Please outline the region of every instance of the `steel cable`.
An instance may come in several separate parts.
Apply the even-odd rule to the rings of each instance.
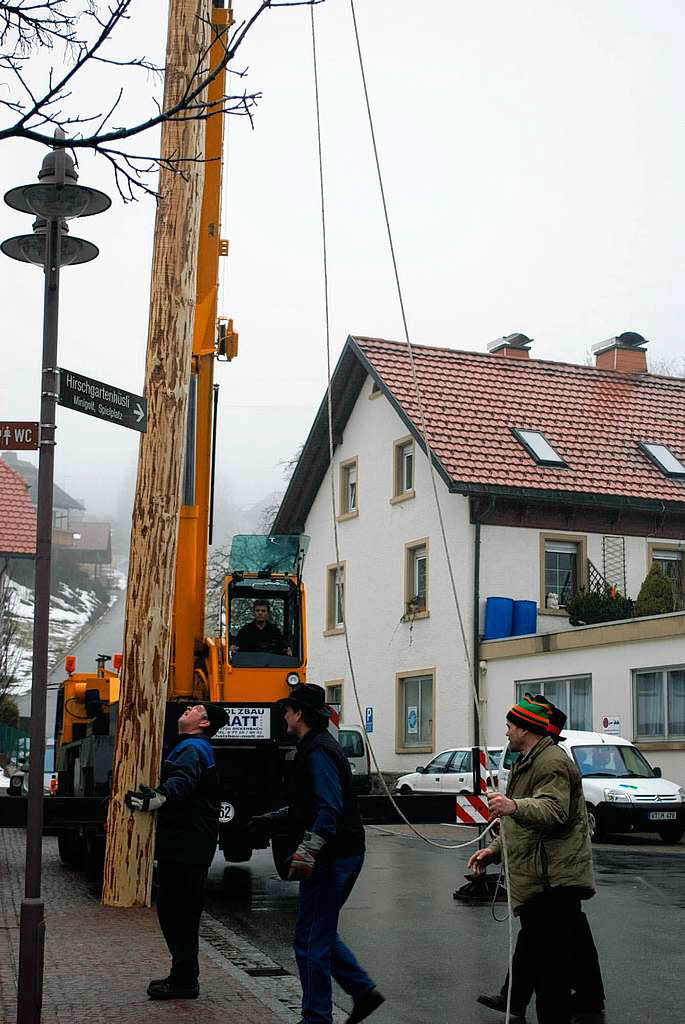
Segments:
[[[425,408],[418,380],[386,199],[354,2],[350,0],[350,7],[375,163],[404,334],[411,370],[414,393],[420,417],[421,436],[428,460],[433,494],[438,516],[443,547],[462,643],[464,657],[473,694],[474,706],[487,764],[489,760],[486,730],[483,726],[479,696],[474,685],[472,666],[437,487],[434,460],[437,461],[429,441],[426,426]],[[332,519],[336,564],[335,586],[337,595],[344,584],[341,580],[339,539],[336,512],[335,476],[333,469],[334,446],[332,419],[332,387],[331,358],[324,171],[314,9],[310,7],[320,191],[327,372],[327,395],[329,462]],[[428,844],[446,849],[458,849],[480,841],[481,836],[459,845],[438,843],[419,832],[400,809],[393,797],[380,769],[373,746],[367,736],[366,740],[376,771],[388,798],[395,810],[416,836]],[[513,932],[511,898],[508,870],[508,853],[505,835],[502,828],[503,869],[506,882],[509,929],[509,980],[505,1024],[509,1024],[510,1012],[513,951]],[[342,621],[347,659],[360,722],[364,723],[345,615],[345,601],[341,600]],[[483,835],[495,826],[494,820],[486,828]]]

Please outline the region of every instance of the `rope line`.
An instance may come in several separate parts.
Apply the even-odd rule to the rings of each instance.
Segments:
[[[489,764],[489,754],[486,729],[484,725],[479,696],[473,678],[473,668],[460,605],[437,485],[435,466],[436,456],[430,444],[426,424],[425,407],[419,383],[409,330],[390,221],[381,168],[355,8],[355,0],[350,0],[350,8],[375,162],[399,304],[410,365],[415,398],[419,412],[421,434],[427,457],[434,499],[437,511],[444,554],[462,642],[463,653],[467,668],[473,698],[475,715],[477,719],[487,764]],[[509,928],[509,975],[510,983],[508,987],[505,1024],[509,1024],[510,1016],[512,966],[513,956],[513,929],[511,897],[508,868],[508,853],[505,835],[502,828],[503,869],[506,882]],[[361,708],[357,697],[357,703],[361,719]],[[331,449],[331,478],[333,453]]]
[[[378,181],[404,334],[411,370],[414,393],[420,418],[421,436],[428,460],[433,494],[438,516],[443,547],[460,633],[464,658],[473,695],[474,706],[487,764],[489,759],[486,731],[483,727],[480,702],[473,678],[473,670],[439,496],[434,464],[437,460],[428,438],[424,403],[419,383],[410,335],[384,186],[358,27],[354,0],[349,1]],[[332,385],[325,193],[316,38],[314,10],[310,7],[315,96],[321,210],[326,344],[328,433],[332,520],[336,562],[335,598],[344,597],[339,541],[336,512],[335,474],[333,470],[334,446],[332,420]],[[367,743],[376,771],[388,798],[396,812],[418,838],[430,845],[448,849],[459,849],[477,842],[494,827],[495,822],[490,823],[480,836],[464,844],[441,844],[420,833],[399,808],[380,770],[373,745],[367,738]],[[344,600],[335,600],[341,611],[347,660],[360,722],[364,723],[345,615]],[[503,871],[506,881],[509,927],[509,978],[511,983],[513,955],[513,929],[510,887],[508,883],[508,854],[505,836],[501,830],[503,853]],[[508,988],[505,1024],[510,1021],[511,984]]]
[[[333,469],[334,446],[332,420],[332,384],[329,295],[324,164],[320,112],[320,98],[314,8],[310,5],[310,12],[315,101],[315,116],[316,122],[321,214],[325,334],[326,346],[328,435],[330,470],[330,485],[333,532],[336,563],[335,590],[336,596],[344,592],[344,582],[341,576],[341,566],[339,539],[336,515],[336,499],[335,476]],[[367,744],[375,768],[386,795],[401,820],[426,844],[444,849],[458,849],[471,844],[444,844],[423,835],[407,817],[398,805],[383,776],[373,746],[367,739]],[[360,722],[364,721],[345,616],[345,601],[341,600],[335,603],[340,605],[347,660]]]

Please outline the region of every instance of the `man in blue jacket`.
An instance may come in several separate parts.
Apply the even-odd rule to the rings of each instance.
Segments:
[[[358,1024],[382,1004],[385,999],[337,933],[339,914],[351,892],[363,865],[365,846],[365,835],[356,799],[353,793],[350,765],[340,746],[327,729],[331,711],[325,704],[325,692],[321,686],[299,683],[281,702],[288,732],[297,739],[297,750],[293,765],[289,805],[281,810],[252,819],[252,827],[268,835],[285,825],[293,852],[288,877],[299,882],[299,913],[295,929],[294,946],[302,987],[302,1024],[332,1024],[332,975],[353,1001],[353,1009],[345,1024]]]
[[[169,977],[151,981],[147,990],[149,997],[154,1000],[196,998],[199,994],[199,969],[198,960],[199,930],[207,873],[215,852],[218,836],[219,800],[219,783],[213,749],[209,740],[227,721],[226,711],[220,705],[201,704],[188,707],[178,720],[178,738],[162,765],[160,785],[154,790],[144,785],[126,794],[126,803],[134,811],[157,812],[157,840],[158,884],[157,909],[160,926],[173,961]]]

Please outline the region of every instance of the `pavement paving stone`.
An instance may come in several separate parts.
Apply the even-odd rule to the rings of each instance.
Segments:
[[[43,839],[43,875],[42,890],[46,906],[46,941],[42,1023],[47,1024],[110,1024],[161,1024],[202,1019],[204,1024],[225,1024],[229,1020],[240,1020],[241,1024],[282,1024],[283,1019],[261,1000],[253,985],[243,986],[233,973],[226,971],[215,951],[201,950],[201,995],[198,1000],[157,1002],[149,1000],[144,992],[151,977],[164,977],[170,961],[153,909],[120,910],[102,907],[84,877],[61,866],[54,837]],[[18,829],[0,829],[0,1024],[16,1024],[16,984],[19,948],[19,913],[23,890],[25,832]]]

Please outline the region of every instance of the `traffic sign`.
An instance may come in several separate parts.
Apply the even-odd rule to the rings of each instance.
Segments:
[[[0,450],[39,450],[39,424],[35,422],[11,421],[0,421]]]
[[[59,405],[142,432],[147,431],[147,403],[145,398],[109,384],[60,368],[59,373]]]
[[[373,707],[366,706],[365,711],[365,729],[366,733],[373,733],[374,729],[374,722]]]

